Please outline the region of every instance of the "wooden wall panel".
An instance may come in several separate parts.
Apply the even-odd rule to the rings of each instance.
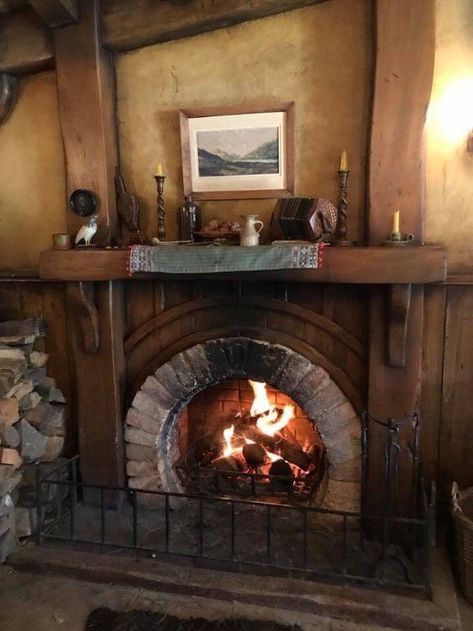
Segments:
[[[451,481],[455,479],[462,488],[473,485],[472,451],[473,443],[473,287],[455,286],[448,288],[447,295],[445,331],[445,349],[444,358],[440,432],[439,437],[439,464],[438,473],[441,493],[447,495]]]

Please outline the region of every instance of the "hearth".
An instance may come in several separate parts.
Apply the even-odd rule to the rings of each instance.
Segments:
[[[135,396],[127,415],[125,431],[128,481],[129,487],[136,490],[162,490],[172,492],[201,492],[242,496],[255,495],[270,499],[281,497],[294,501],[311,501],[318,506],[355,511],[360,511],[361,457],[361,422],[350,402],[324,369],[287,347],[242,337],[208,340],[176,355],[149,376]]]

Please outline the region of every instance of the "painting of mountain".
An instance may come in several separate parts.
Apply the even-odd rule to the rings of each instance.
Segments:
[[[234,176],[243,175],[276,174],[280,173],[279,154],[279,127],[266,127],[260,128],[209,130],[204,130],[197,132],[198,169],[200,177]]]

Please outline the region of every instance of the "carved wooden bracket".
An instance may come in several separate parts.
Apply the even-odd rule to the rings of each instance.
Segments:
[[[387,362],[387,366],[404,368],[406,364],[407,331],[408,329],[408,321],[411,299],[411,284],[401,284],[389,286],[387,317],[386,348]]]
[[[99,315],[95,303],[95,291],[93,282],[87,282],[82,281],[75,283],[71,283],[69,288],[68,297],[69,303],[76,313],[78,324],[82,333],[82,339],[84,351],[88,353],[94,353],[98,351],[100,346],[99,329]]]

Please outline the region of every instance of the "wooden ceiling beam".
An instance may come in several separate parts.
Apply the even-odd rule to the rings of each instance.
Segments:
[[[51,34],[47,28],[36,14],[30,8],[3,16],[0,31],[0,73],[22,74],[42,71],[54,66],[54,53]]]
[[[79,9],[77,0],[28,0],[29,4],[33,8],[49,27],[54,28],[78,22],[79,14]]]
[[[209,0],[162,0],[158,2],[154,0],[105,0],[102,5],[102,41],[106,48],[119,51],[129,50],[153,44],[191,36],[291,10],[325,2],[329,0],[251,0],[220,0],[216,2]]]

